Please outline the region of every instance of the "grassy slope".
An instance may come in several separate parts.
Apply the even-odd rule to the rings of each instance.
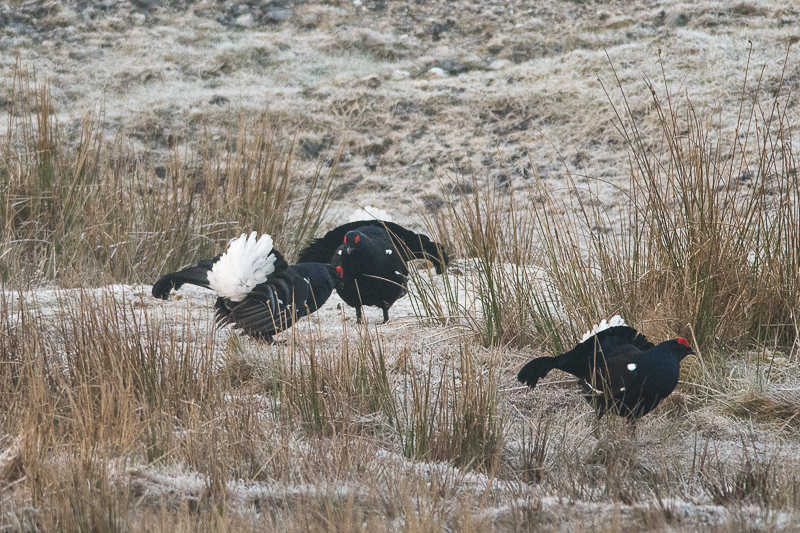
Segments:
[[[557,183],[565,176],[561,155],[573,172],[613,181],[626,178],[627,157],[609,124],[610,108],[598,80],[612,81],[608,53],[639,114],[647,114],[650,96],[640,80],[660,78],[659,49],[672,91],[690,90],[696,103],[718,109],[727,125],[735,123],[736,102],[748,56],[748,40],[754,44],[752,64],[774,66],[783,56],[798,23],[798,10],[782,2],[750,4],[733,2],[644,4],[632,10],[627,3],[593,4],[561,1],[538,3],[535,8],[515,9],[505,2],[364,3],[364,10],[347,3],[299,4],[284,22],[246,29],[217,22],[230,20],[229,6],[201,1],[184,10],[119,7],[106,12],[57,3],[42,18],[28,17],[33,26],[3,33],[1,58],[7,74],[14,63],[14,49],[53,84],[55,103],[64,126],[75,134],[80,116],[102,105],[107,124],[123,129],[140,147],[156,151],[156,165],[163,164],[167,144],[192,143],[209,127],[215,139],[225,137],[238,109],[250,113],[268,109],[280,124],[300,128],[302,138],[329,155],[345,145],[345,159],[340,179],[348,200],[404,205],[402,217],[424,204],[434,208],[450,195],[433,177],[434,171],[473,170],[481,177],[510,179],[513,187],[523,186],[530,154],[536,173]],[[426,72],[436,61],[459,61],[469,72],[443,79],[426,79]],[[798,64],[790,64],[786,78],[791,86],[798,83]],[[488,68],[496,58],[512,63],[497,71]],[[410,72],[409,79],[391,80],[396,69]],[[231,102],[220,106],[208,103],[218,96]],[[772,70],[765,84],[775,85],[777,73]]]

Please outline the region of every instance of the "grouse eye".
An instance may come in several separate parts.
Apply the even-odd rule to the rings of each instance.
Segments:
[[[336,271],[340,278],[343,278],[344,272],[343,273],[343,269],[341,266],[337,266],[336,269]]]
[[[679,344],[689,349],[691,349],[691,347],[689,343],[685,338],[679,337],[676,339],[678,343]]]
[[[358,235],[356,235],[354,241],[355,244],[358,244],[360,236]]]

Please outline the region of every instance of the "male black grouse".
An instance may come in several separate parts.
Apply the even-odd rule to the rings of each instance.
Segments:
[[[179,289],[185,282],[214,290],[218,296],[215,306],[216,321],[219,326],[229,324],[254,338],[272,342],[273,335],[292,326],[295,320],[315,312],[330,296],[334,288],[336,272],[328,263],[303,263],[289,265],[278,251],[272,248],[272,238],[265,234],[257,239],[257,232],[252,232],[248,238],[245,234],[231,241],[227,250],[213,259],[200,261],[196,266],[163,276],[153,285],[152,292],[154,297],[166,300],[171,290]]]
[[[573,349],[555,357],[540,357],[528,362],[518,373],[518,379],[532,388],[554,368],[575,375],[586,393],[586,400],[593,404],[599,418],[609,409],[633,421],[647,414],[674,391],[679,379],[681,359],[695,353],[686,339],[680,337],[654,345],[617,315],[608,321],[603,321],[585,334],[581,342]]]
[[[354,221],[331,230],[323,237],[312,241],[299,255],[299,261],[329,262],[341,278],[335,288],[344,302],[355,309],[358,323],[362,322],[362,306],[376,306],[383,310],[384,323],[389,320],[388,311],[395,301],[405,294],[408,271],[406,262],[415,259],[427,259],[433,263],[438,274],[442,273],[449,259],[441,244],[431,241],[427,235],[418,234],[389,221],[373,219]]]

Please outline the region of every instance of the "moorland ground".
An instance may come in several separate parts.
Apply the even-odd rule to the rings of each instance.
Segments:
[[[0,248],[2,295],[0,475],[3,527],[10,530],[482,531],[487,530],[796,530],[800,515],[800,379],[796,314],[800,300],[800,185],[793,153],[792,129],[798,122],[800,8],[787,2],[389,2],[364,0],[352,2],[88,2],[31,0],[0,5],[2,237]],[[455,261],[445,277],[417,264],[407,297],[397,303],[386,326],[373,308],[364,327],[336,296],[271,347],[213,328],[212,296],[189,287],[167,303],[150,298],[149,286],[158,276],[216,254],[230,237],[255,229],[271,233],[287,256],[364,204],[386,209],[396,220],[445,242]],[[604,419],[597,431],[591,411],[566,375],[554,375],[534,391],[519,388],[514,376],[525,360],[566,348],[598,319],[619,312],[655,341],[683,334],[701,354],[685,361],[679,389],[632,433],[619,419]]]

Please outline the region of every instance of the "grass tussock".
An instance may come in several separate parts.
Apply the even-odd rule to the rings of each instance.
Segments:
[[[785,112],[794,95],[777,92],[765,100],[760,79],[744,78],[737,123],[731,127],[716,120],[714,115],[697,108],[689,96],[675,96],[666,81],[661,89],[647,81],[652,111],[649,122],[634,112],[620,85],[621,104],[614,103],[617,130],[629,149],[631,160],[629,188],[619,190],[621,222],[614,221],[599,202],[581,200],[593,192],[570,182],[571,202],[577,209],[577,218],[555,215],[554,197],[549,197],[550,209],[539,216],[548,271],[552,274],[566,311],[573,321],[586,324],[617,311],[635,319],[656,339],[680,334],[693,340],[703,350],[760,345],[765,342],[790,347],[799,335],[793,311],[800,305],[798,258],[800,180],[792,150],[792,130]]]
[[[503,442],[503,419],[498,392],[497,360],[491,360],[480,365],[472,348],[462,342],[457,358],[444,361],[440,368],[435,368],[432,360],[426,368],[408,368],[403,372],[402,397],[399,401],[400,420],[397,427],[402,440],[403,452],[406,456],[424,460],[451,461],[460,467],[481,470],[491,470],[496,465]]]
[[[355,344],[344,342],[339,352],[323,349],[313,337],[293,340],[278,351],[277,358],[266,365],[254,380],[262,389],[271,388],[273,413],[285,424],[304,429],[308,435],[367,434],[398,444],[406,457],[423,460],[448,461],[466,469],[483,471],[491,469],[496,462],[503,442],[502,408],[498,395],[498,377],[492,361],[481,362],[473,348],[462,342],[456,355],[419,367],[410,358],[409,349],[402,352],[400,360],[393,362],[388,359],[380,333],[360,327]]]
[[[365,329],[358,332],[359,340],[354,346],[345,342],[338,351],[324,349],[312,334],[305,338],[295,338],[280,351],[267,378],[272,383],[275,402],[274,407],[282,420],[288,424],[304,428],[310,435],[330,435],[342,432],[385,432],[396,423],[397,418],[393,387],[390,381],[386,359],[379,337]]]
[[[219,360],[220,340],[209,321],[196,321],[189,308],[177,327],[159,311],[150,310],[138,294],[83,290],[54,292],[46,301],[33,301],[28,294],[4,291],[0,303],[4,311],[0,347],[3,423],[2,481],[8,492],[10,521],[33,530],[126,529],[131,523],[149,527],[154,517],[139,513],[141,505],[162,509],[180,524],[204,516],[213,532],[232,522],[248,529],[256,524],[228,515],[236,504],[260,510],[269,516],[267,531],[277,531],[315,517],[308,526],[313,531],[338,520],[374,523],[378,530],[390,530],[384,519],[413,513],[421,528],[454,519],[449,501],[456,498],[459,472],[448,468],[431,488],[405,470],[404,457],[450,462],[469,470],[490,470],[502,451],[502,428],[495,374],[463,345],[457,358],[429,368],[424,392],[416,388],[410,365],[387,361],[381,335],[363,328],[350,343],[345,335],[342,353],[324,350],[311,339],[294,338],[270,351],[275,358],[254,357],[245,339],[234,338],[226,347],[228,362]],[[431,507],[421,518],[413,502],[421,496]],[[287,495],[265,493],[263,484],[286,489]],[[367,465],[379,459],[385,463],[379,468]]]
[[[411,296],[418,313],[430,317],[447,317],[470,326],[480,337],[485,346],[510,344],[524,346],[548,336],[560,348],[562,343],[556,331],[554,309],[548,304],[549,290],[544,281],[536,220],[531,215],[528,199],[509,192],[505,184],[482,187],[475,181],[471,182],[457,175],[449,187],[468,192],[460,202],[448,202],[437,217],[428,221],[428,225],[454,255],[465,258],[450,269],[455,275],[437,281],[430,273],[411,272],[413,282]]]
[[[564,188],[554,188],[542,180],[512,191],[507,183],[469,184],[456,176],[454,188],[469,191],[458,201],[450,201],[431,224],[465,260],[479,307],[471,324],[486,344],[538,344],[559,352],[591,325],[618,312],[655,340],[680,335],[688,338],[703,351],[761,346],[791,347],[799,337],[795,314],[800,302],[800,181],[792,148],[792,130],[787,113],[795,96],[792,92],[762,88],[763,72],[754,81],[748,70],[743,80],[736,124],[722,123],[713,112],[696,106],[689,95],[676,95],[665,80],[662,87],[645,80],[650,98],[648,115],[636,112],[618,80],[619,97],[607,93],[615,118],[613,122],[630,155],[629,184],[625,187],[569,172]],[[420,309],[430,315],[451,310],[470,315],[466,300],[450,281],[434,290],[429,282],[419,291]]]
[[[85,272],[97,272],[98,281],[151,281],[165,272],[178,269],[202,257],[213,257],[226,240],[240,232],[256,230],[272,234],[284,255],[291,258],[316,231],[327,211],[333,173],[319,165],[308,172],[298,170],[293,156],[294,142],[281,140],[281,129],[264,117],[242,117],[221,146],[204,137],[193,153],[171,149],[165,165],[155,170],[152,163],[126,146],[123,135],[103,130],[103,112],[90,113],[81,120],[79,132],[68,133],[59,125],[47,84],[41,84],[19,64],[6,84],[8,115],[7,134],[0,138],[0,232],[0,274],[5,282],[16,286],[49,280],[71,285],[85,283]]]
[[[14,479],[28,491],[32,504],[48,506],[53,514],[39,516],[36,528],[46,528],[47,520],[69,525],[66,530],[82,530],[97,521],[114,523],[114,508],[108,508],[125,489],[109,480],[112,461],[116,476],[126,468],[125,458],[148,464],[177,460],[189,463],[208,476],[212,493],[220,486],[216,459],[241,455],[231,447],[224,455],[208,454],[207,443],[195,438],[213,423],[212,435],[234,428],[217,425],[222,400],[215,376],[212,356],[213,334],[200,332],[188,319],[183,330],[169,331],[159,326],[160,321],[138,310],[135,301],[120,302],[110,293],[96,294],[82,291],[76,295],[58,293],[53,296],[51,316],[31,310],[31,303],[24,294],[3,292],[2,305],[5,310],[0,360],[4,366],[2,404],[5,431],[16,436]],[[237,410],[225,409],[229,416]],[[73,517],[58,515],[71,512]]]
[[[765,453],[752,436],[740,435],[740,456],[737,461],[724,460],[719,457],[718,451],[714,449],[706,442],[701,453],[697,458],[697,472],[703,486],[717,504],[728,504],[732,502],[743,502],[768,508],[795,507],[800,503],[800,480],[793,460],[771,452]]]

